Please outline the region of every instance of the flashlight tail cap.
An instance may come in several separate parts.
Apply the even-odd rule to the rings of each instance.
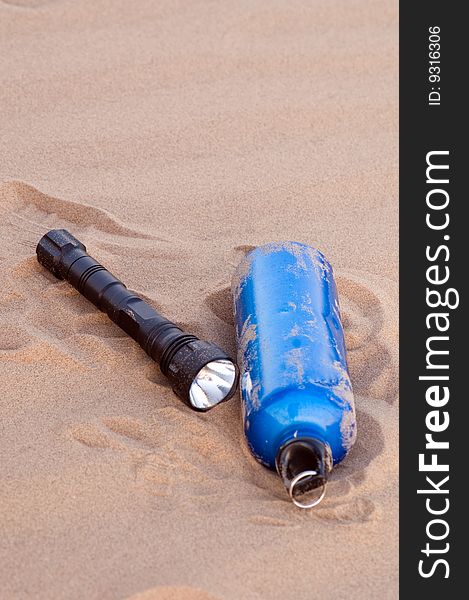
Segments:
[[[38,262],[59,279],[66,279],[68,271],[73,262],[82,256],[86,253],[86,247],[65,229],[54,229],[45,234],[37,244],[36,251]]]

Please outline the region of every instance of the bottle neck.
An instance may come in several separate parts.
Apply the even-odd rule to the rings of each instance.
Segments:
[[[294,504],[301,508],[311,508],[319,503],[323,499],[329,474],[332,468],[332,457],[330,447],[325,443],[317,439],[304,437],[291,440],[282,446],[277,454],[276,463],[277,470]]]

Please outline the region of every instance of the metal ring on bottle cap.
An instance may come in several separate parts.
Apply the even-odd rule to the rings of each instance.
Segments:
[[[311,471],[304,471],[295,476],[291,482],[289,488],[289,494],[292,501],[297,507],[305,509],[311,508],[319,504],[325,496],[326,488],[325,484],[322,485],[322,490],[320,495],[312,501],[308,503],[302,503],[297,500],[294,496],[294,489],[297,484],[302,480],[308,477],[319,475],[316,471],[309,470]]]

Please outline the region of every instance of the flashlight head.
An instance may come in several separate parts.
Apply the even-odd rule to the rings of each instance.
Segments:
[[[163,373],[170,379],[175,393],[192,408],[199,411],[206,411],[220,403],[231,398],[236,391],[239,373],[236,363],[222,350],[214,344],[197,339],[192,339],[187,344],[180,346],[169,359],[160,364]]]

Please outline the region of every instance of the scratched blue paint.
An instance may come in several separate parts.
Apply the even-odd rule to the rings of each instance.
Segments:
[[[258,460],[273,469],[279,448],[290,440],[303,437],[321,440],[329,445],[335,464],[343,459],[355,441],[356,429],[353,395],[347,365],[343,330],[340,317],[336,287],[331,266],[320,251],[296,242],[279,242],[259,247],[248,254],[238,268],[233,280],[233,290],[239,365],[241,369],[241,393],[245,434],[251,451]]]

